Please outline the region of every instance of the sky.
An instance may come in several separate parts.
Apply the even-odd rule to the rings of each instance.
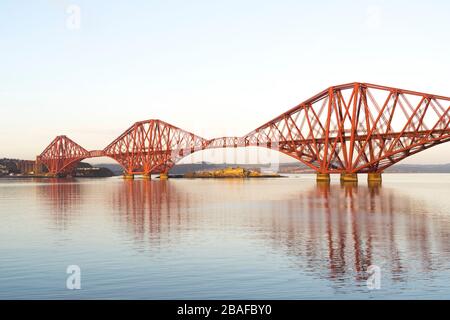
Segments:
[[[448,40],[450,3],[446,1],[223,1],[140,1],[34,0],[1,0],[0,6],[0,157],[33,159],[58,135],[65,134],[88,150],[102,149],[136,121],[158,118],[206,138],[243,135],[329,86],[350,82],[367,82],[450,96],[450,44]],[[406,159],[403,163],[450,163],[450,143],[441,145]],[[217,151],[201,160],[216,160],[222,157]]]

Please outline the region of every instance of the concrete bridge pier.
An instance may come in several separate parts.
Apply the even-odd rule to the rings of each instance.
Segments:
[[[167,180],[169,177],[167,173],[160,173],[159,179],[162,180]]]
[[[319,183],[329,183],[330,181],[330,174],[328,173],[317,173],[316,176],[316,181]]]
[[[143,179],[147,180],[151,180],[151,174],[150,173],[148,174],[143,174],[142,178],[143,176]]]
[[[373,172],[369,172],[368,175],[368,182],[381,182],[382,180],[382,175],[381,173]]]
[[[357,174],[355,173],[341,173],[341,177],[340,178],[341,182],[357,182],[358,180]]]
[[[123,179],[128,180],[133,180],[134,178],[134,174],[130,174],[124,173],[123,175]]]
[[[371,172],[369,173],[368,174],[368,183],[369,187],[377,187],[381,186],[382,182],[382,175],[381,173]]]

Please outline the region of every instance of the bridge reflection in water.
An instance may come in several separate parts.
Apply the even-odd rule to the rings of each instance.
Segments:
[[[204,195],[200,192],[190,192],[189,185],[165,182],[131,181],[122,185],[112,196],[112,204],[120,214],[120,221],[127,225],[127,230],[133,233],[140,244],[164,241],[183,241],[183,233],[188,233],[195,229],[219,230],[224,228],[233,232],[251,233],[275,250],[283,250],[292,260],[293,265],[332,279],[344,279],[349,276],[361,281],[367,278],[366,268],[373,264],[378,265],[391,274],[393,280],[403,280],[409,271],[430,271],[434,269],[432,253],[432,247],[439,247],[438,251],[444,253],[447,260],[450,250],[450,223],[427,217],[425,205],[405,195],[399,194],[395,190],[381,187],[356,186],[352,184],[332,185],[317,185],[297,194],[290,192],[286,194],[278,193],[276,201],[264,200],[264,194],[245,194],[243,181],[225,181],[224,192]],[[240,208],[232,199],[240,193],[243,204]],[[420,257],[418,265],[410,266],[411,261],[417,261],[416,257]],[[221,206],[220,200],[232,201]]]
[[[420,279],[420,274],[427,274],[427,278],[432,278],[434,273],[447,269],[450,256],[450,221],[447,215],[433,214],[438,211],[428,199],[417,197],[392,187],[345,184],[318,184],[297,179],[225,180],[181,180],[163,181],[143,180],[125,181],[119,179],[110,183],[98,182],[48,180],[37,188],[37,196],[47,207],[48,221],[59,229],[72,229],[81,234],[107,228],[110,233],[119,232],[138,254],[151,257],[178,247],[192,248],[208,246],[212,250],[222,250],[224,242],[234,243],[233,251],[248,247],[263,251],[264,255],[277,257],[286,263],[282,266],[300,274],[306,273],[316,279],[329,279],[333,288],[338,289],[356,283],[365,286],[368,265],[377,265],[381,267],[384,279],[394,283],[407,283],[411,278]],[[79,231],[83,219],[89,219],[85,225],[93,231]],[[206,255],[201,257],[205,263],[221,263]],[[254,263],[245,257],[239,263],[243,265]],[[221,262],[226,261],[230,253],[224,250]]]
[[[33,180],[38,184],[35,188],[37,198],[47,209],[45,219],[52,221],[56,228],[62,230],[68,229],[71,225],[71,223],[80,213],[80,209],[84,200],[82,196],[82,190],[84,186],[80,183],[76,183],[76,179],[56,179],[58,178],[48,179],[37,178]]]

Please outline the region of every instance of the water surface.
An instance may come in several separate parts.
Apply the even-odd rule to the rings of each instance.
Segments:
[[[316,185],[314,175],[294,175],[284,179],[210,180],[143,180],[125,181],[119,178],[58,180],[0,179],[0,299],[87,299],[104,298],[141,299],[319,299],[450,298],[450,174],[385,174],[382,187],[369,187],[361,175],[359,185],[342,185],[333,181],[330,186]],[[66,290],[66,266],[75,264],[81,267],[81,290]],[[369,265],[379,266],[381,271],[381,289],[371,291],[366,284]]]

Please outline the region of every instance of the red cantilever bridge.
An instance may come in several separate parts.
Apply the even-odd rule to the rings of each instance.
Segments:
[[[164,175],[181,159],[194,152],[205,149],[256,146],[277,150],[298,160],[317,172],[319,180],[329,180],[329,173],[340,173],[344,179],[356,179],[356,173],[369,173],[369,178],[380,179],[383,170],[409,156],[450,140],[450,98],[442,96],[365,83],[352,83],[330,87],[259,127],[242,137],[226,137],[211,139],[205,139],[160,120],[152,120],[137,122],[102,150],[88,151],[67,137],[58,135],[51,143],[37,158],[37,162],[46,166],[50,174],[60,176],[69,174],[80,161],[87,158],[105,156],[115,159],[123,168],[125,175],[130,176],[137,174],[148,176],[153,173],[160,173]]]

